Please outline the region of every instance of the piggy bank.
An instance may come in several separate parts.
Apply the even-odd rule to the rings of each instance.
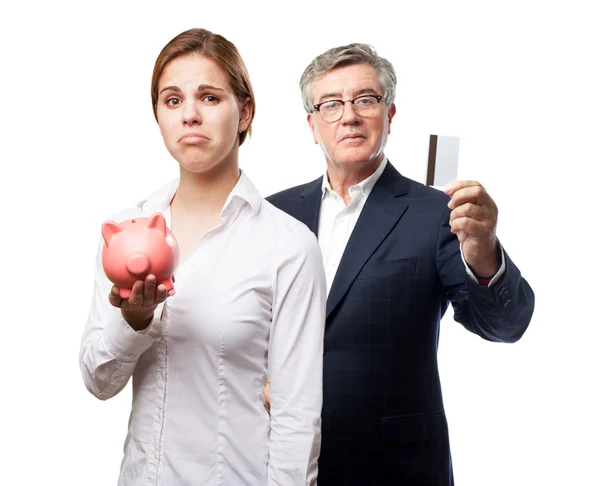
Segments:
[[[130,297],[133,284],[138,280],[144,280],[147,275],[151,274],[156,277],[157,286],[161,284],[165,285],[168,292],[174,288],[174,280],[173,273],[178,263],[179,257],[179,250],[178,245],[171,231],[167,228],[165,219],[161,213],[156,213],[149,217],[136,218],[117,223],[113,221],[105,221],[102,225],[102,234],[104,241],[102,253],[102,265],[108,279],[119,287],[121,298],[126,299]]]

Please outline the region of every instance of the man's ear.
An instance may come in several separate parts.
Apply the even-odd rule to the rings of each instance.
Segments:
[[[318,144],[318,140],[316,136],[315,129],[315,127],[313,117],[313,113],[308,113],[307,116],[307,121],[311,130],[315,144]]]
[[[388,115],[388,136],[391,132],[391,126],[392,120],[396,113],[396,108],[395,103],[393,103],[389,106],[387,117]]]

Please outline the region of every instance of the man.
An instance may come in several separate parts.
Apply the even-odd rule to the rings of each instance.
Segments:
[[[453,485],[451,457],[437,363],[437,350],[440,322],[450,302],[454,308],[454,318],[470,331],[490,341],[515,342],[525,333],[534,309],[534,294],[496,238],[497,206],[479,182],[455,181],[443,193],[402,176],[383,153],[396,109],[394,103],[396,78],[393,66],[365,44],[352,44],[330,50],[315,58],[302,75],[300,86],[313,139],[323,150],[327,164],[325,177],[271,196],[268,201],[306,224],[317,236],[322,249],[329,291],[324,349],[324,400],[322,414],[322,438],[318,486]]]

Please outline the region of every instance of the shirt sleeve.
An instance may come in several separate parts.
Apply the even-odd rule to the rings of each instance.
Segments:
[[[315,236],[303,225],[298,225],[291,233],[286,246],[286,256],[280,260],[275,270],[272,324],[269,343],[268,368],[270,377],[271,427],[268,472],[268,484],[285,486],[316,485],[317,464],[321,443],[321,429],[323,345],[326,302],[326,283],[321,252]]]
[[[505,273],[506,267],[506,263],[504,250],[498,241],[498,245],[500,246],[501,262],[500,268],[494,276],[485,280],[489,280],[485,285],[489,287],[493,286],[501,277]],[[461,258],[465,267],[467,273],[471,280],[477,283],[482,283],[473,272],[465,260],[463,252],[462,245],[460,245],[460,250]]]
[[[109,303],[108,296],[113,284],[107,279],[102,266],[102,239],[98,248],[95,266],[95,280],[92,301],[80,348],[80,366],[86,388],[99,399],[105,400],[114,396],[125,387],[134,370],[139,357],[153,344],[154,340],[148,333],[156,319],[156,312],[152,323],[143,331],[137,332],[125,321],[119,309]]]

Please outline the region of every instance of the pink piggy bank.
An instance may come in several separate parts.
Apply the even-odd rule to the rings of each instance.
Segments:
[[[161,284],[165,285],[168,292],[174,288],[174,279],[173,274],[179,259],[179,250],[178,245],[172,233],[166,226],[166,221],[161,213],[155,213],[150,218],[146,217],[135,218],[118,223],[111,221],[105,221],[102,225],[102,234],[104,241],[102,253],[102,265],[108,279],[119,287],[121,298],[126,299],[130,297],[133,284],[138,280],[144,280],[148,274],[155,275],[157,286]]]

